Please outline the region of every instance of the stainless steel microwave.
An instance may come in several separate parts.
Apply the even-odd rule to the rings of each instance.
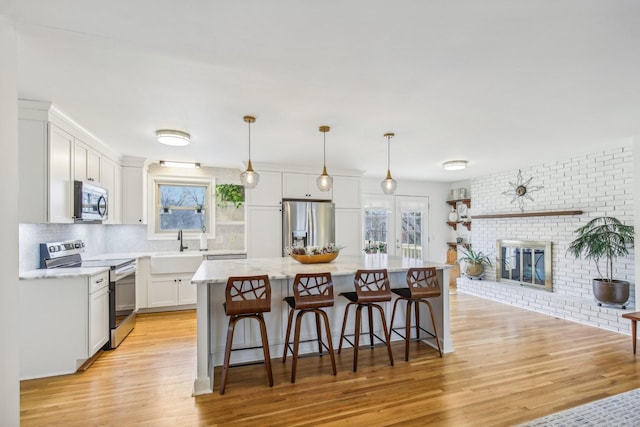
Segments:
[[[91,183],[80,181],[74,181],[74,222],[86,222],[100,223],[108,219],[108,193],[106,189]]]

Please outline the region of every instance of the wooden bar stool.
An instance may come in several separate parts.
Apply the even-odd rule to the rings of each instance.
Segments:
[[[220,394],[224,394],[229,366],[231,351],[255,349],[261,347],[249,347],[232,349],[234,331],[237,321],[244,319],[253,318],[258,321],[260,329],[264,359],[268,378],[269,386],[273,386],[273,381],[267,333],[263,313],[271,311],[271,290],[268,275],[257,275],[255,276],[247,276],[229,277],[226,286],[224,309],[229,318],[228,328],[220,390]]]
[[[379,304],[392,299],[387,269],[372,269],[370,270],[358,270],[355,274],[354,282],[355,292],[344,292],[339,294],[350,300],[345,309],[338,353],[340,354],[342,347],[343,340],[349,342],[354,347],[353,371],[357,372],[357,367],[360,335],[362,334],[361,329],[362,308],[367,308],[369,328],[368,332],[370,343],[370,348],[374,349],[374,337],[386,345],[389,357],[390,365],[393,366],[393,357],[390,345],[390,339],[389,332],[386,325],[386,320],[383,307]],[[353,305],[357,306],[354,335],[354,342],[349,341],[345,332],[349,309]],[[373,329],[373,307],[379,312],[385,337],[383,339],[374,334]]]
[[[408,270],[406,278],[408,288],[393,288],[392,292],[398,296],[395,301],[392,313],[391,324],[391,331],[402,337],[405,341],[405,360],[409,361],[409,347],[411,331],[411,310],[414,302],[416,337],[419,341],[420,330],[434,337],[441,357],[442,353],[432,306],[428,299],[431,298],[436,298],[441,296],[441,289],[438,281],[435,267],[427,268],[412,268]],[[397,306],[400,301],[407,301],[406,314],[405,335],[400,334],[393,326]],[[419,309],[418,303],[424,303],[428,309],[430,314],[434,335],[420,326]]]
[[[318,341],[318,356],[323,356],[323,346],[330,356],[334,376],[337,372],[328,317],[323,308],[334,306],[334,301],[332,277],[330,273],[313,273],[309,274],[296,274],[293,284],[293,296],[285,297],[284,300],[290,307],[287,326],[284,353],[282,363],[286,363],[287,351],[292,350],[292,360],[291,383],[295,382],[298,355],[300,342]],[[300,341],[300,333],[302,318],[307,313],[314,313],[316,325],[316,339]],[[294,313],[297,311],[293,345],[293,349],[291,349],[289,340]],[[324,321],[327,344],[322,341],[322,334],[320,324],[320,317]]]

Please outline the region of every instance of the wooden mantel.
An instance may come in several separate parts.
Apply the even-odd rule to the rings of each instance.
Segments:
[[[578,215],[584,214],[582,210],[571,210],[567,211],[549,211],[535,212],[513,213],[489,214],[477,215],[473,215],[472,218],[473,220],[480,219],[509,218],[532,217],[555,216]]]

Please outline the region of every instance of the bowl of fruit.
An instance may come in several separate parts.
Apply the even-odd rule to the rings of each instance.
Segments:
[[[330,244],[322,247],[316,246],[301,247],[295,248],[291,248],[289,252],[290,257],[303,264],[328,263],[336,259],[339,254],[341,248]]]

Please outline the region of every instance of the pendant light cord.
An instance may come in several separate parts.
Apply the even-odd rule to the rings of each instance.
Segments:
[[[251,122],[249,120],[248,123],[248,159],[250,162],[251,158],[251,129],[250,131],[251,126]]]
[[[327,169],[326,168],[326,132],[323,132],[323,168]]]
[[[387,136],[388,142],[388,171],[390,171],[390,140],[391,136]]]

